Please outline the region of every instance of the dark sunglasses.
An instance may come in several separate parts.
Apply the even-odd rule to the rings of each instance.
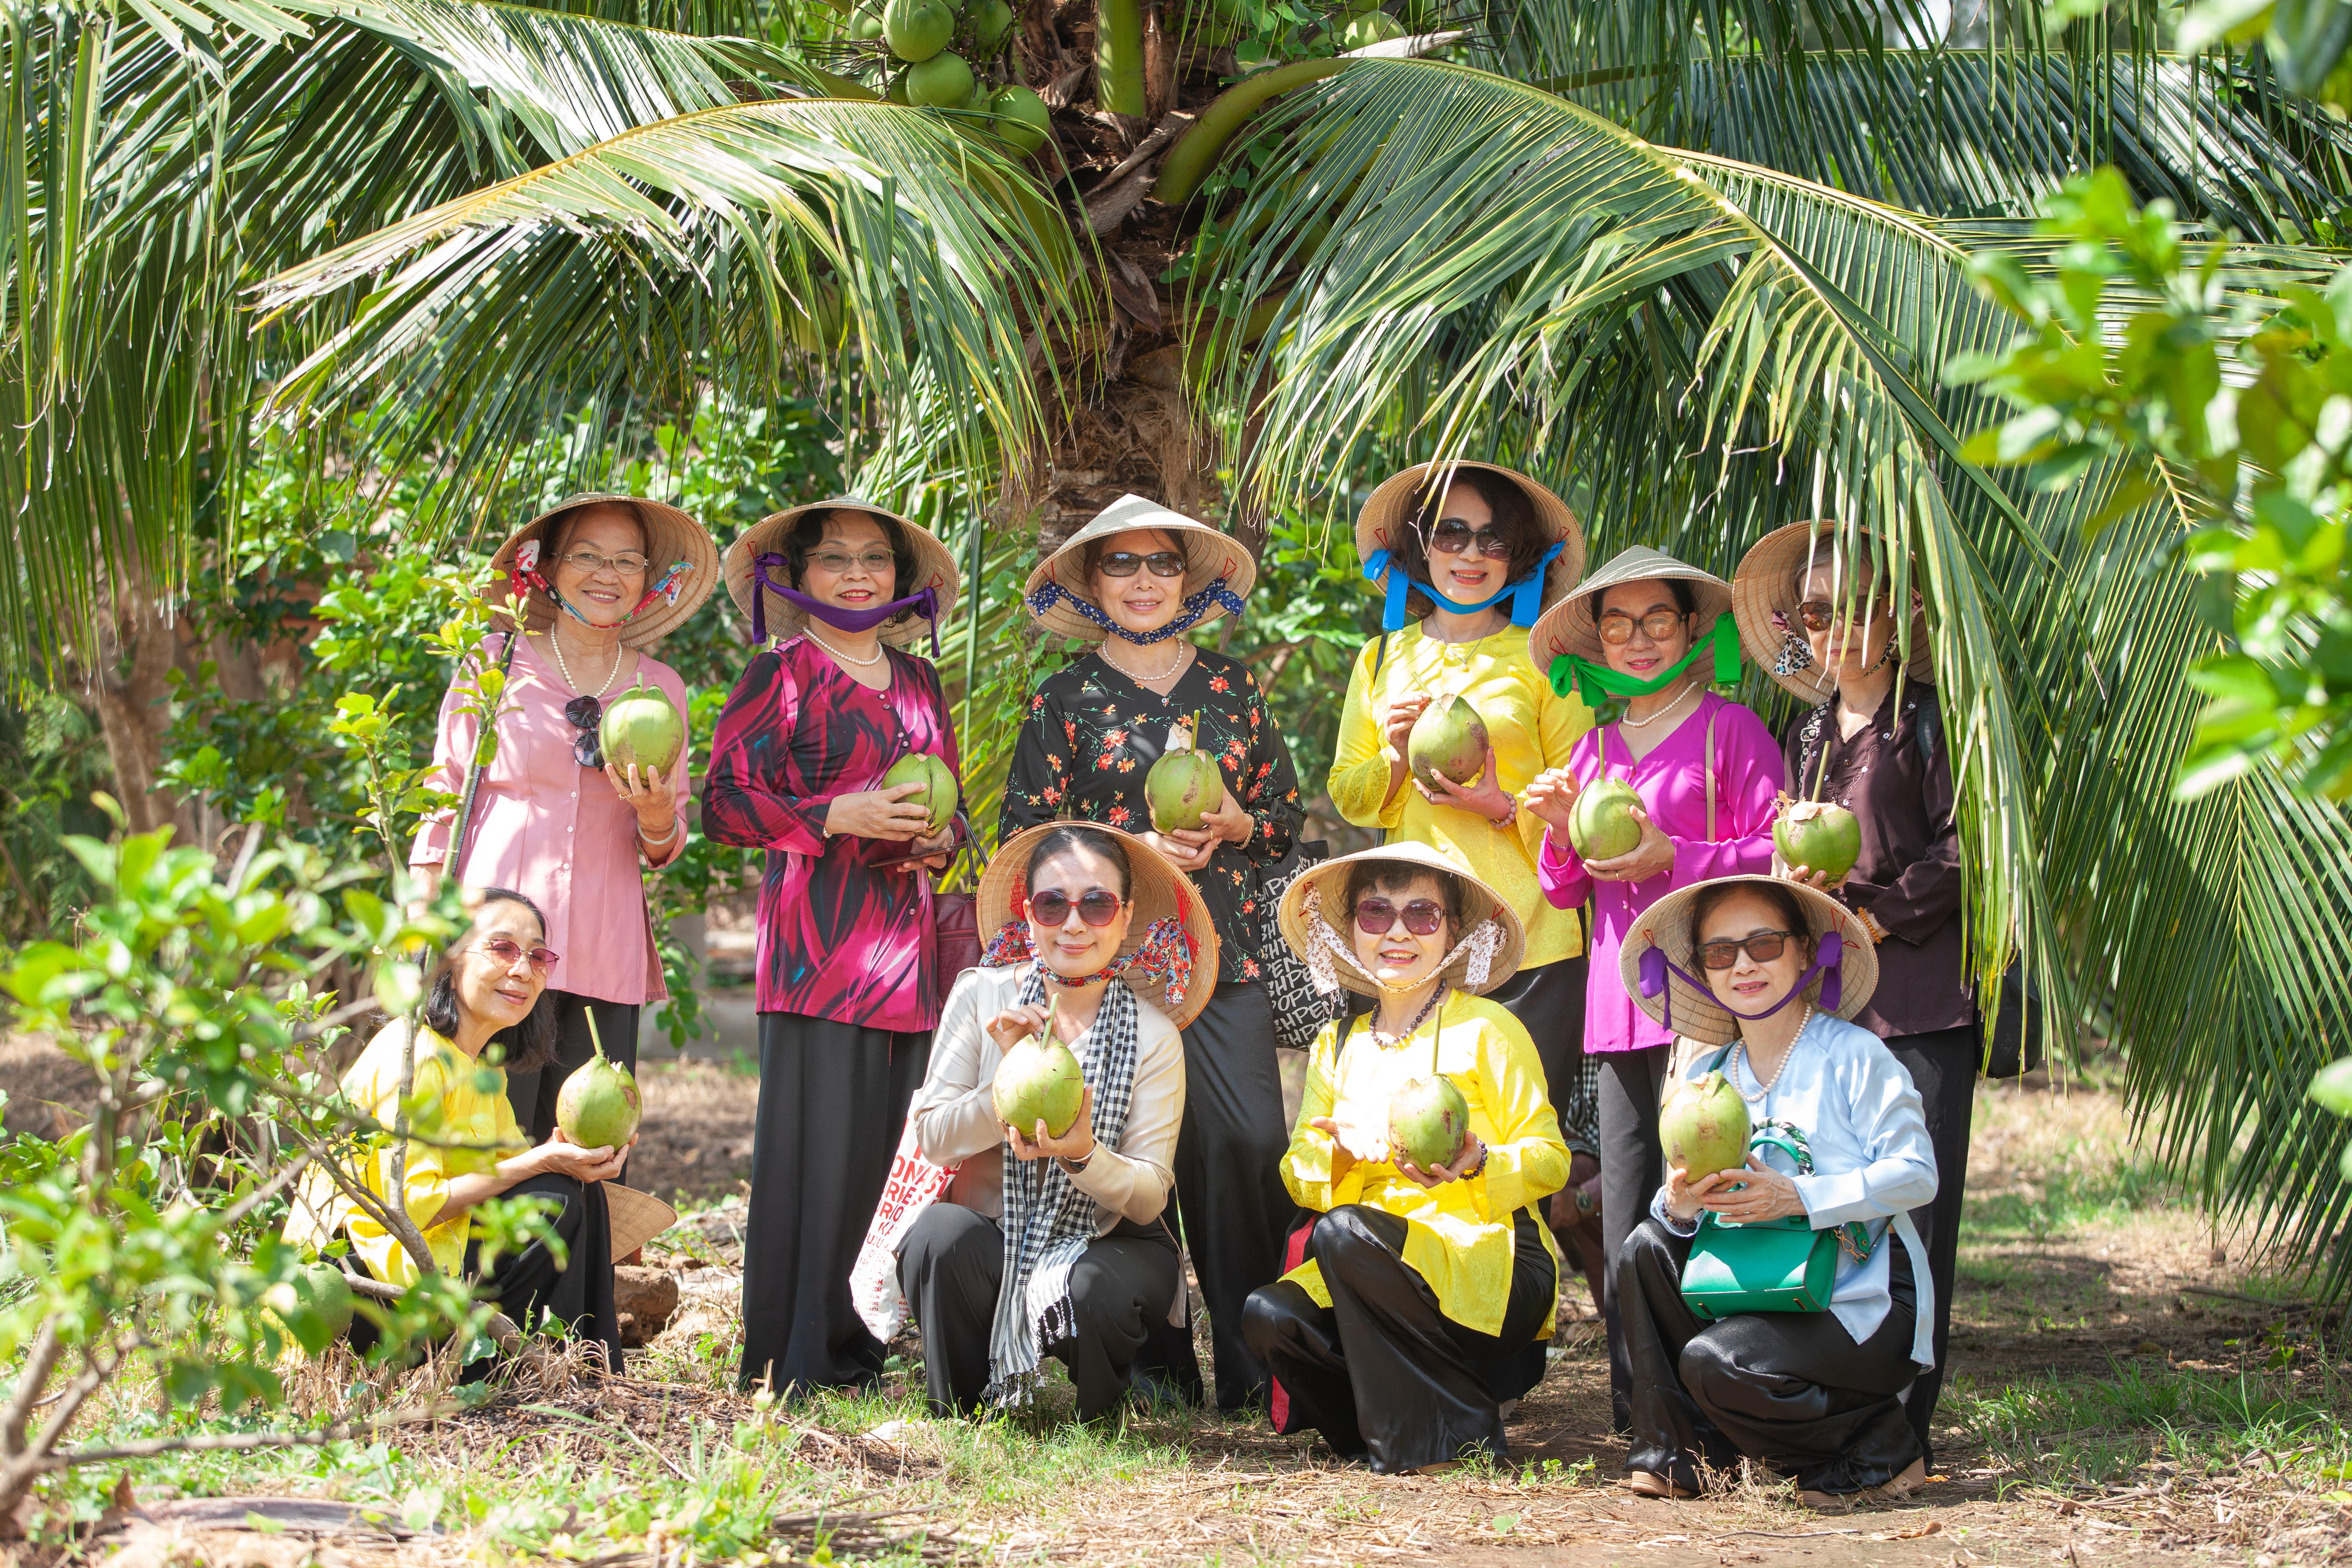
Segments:
[[[1358,928],[1369,934],[1381,935],[1389,931],[1401,916],[1406,931],[1412,934],[1426,936],[1437,932],[1445,917],[1444,908],[1434,900],[1416,899],[1400,910],[1384,899],[1367,898],[1355,906],[1354,918]]]
[[[1448,555],[1472,554],[1499,560],[1507,559],[1511,544],[1502,531],[1492,526],[1474,531],[1465,522],[1448,520],[1436,524],[1431,536],[1431,548],[1436,552]]]
[[[1682,612],[1660,609],[1650,612],[1638,619],[1620,612],[1612,612],[1600,616],[1596,626],[1601,641],[1612,646],[1621,646],[1630,641],[1636,625],[1652,642],[1662,642],[1675,635],[1684,619]]]
[[[1185,556],[1175,552],[1157,552],[1147,554],[1121,551],[1106,553],[1097,560],[1097,568],[1103,575],[1117,578],[1133,577],[1140,568],[1148,567],[1153,576],[1166,579],[1182,578],[1187,568]]]
[[[581,731],[572,742],[572,752],[578,764],[582,767],[602,769],[604,764],[601,751],[601,705],[596,697],[583,695],[567,703],[563,710],[566,721]]]
[[[1805,934],[1792,931],[1768,931],[1752,933],[1745,939],[1704,942],[1697,945],[1696,952],[1704,967],[1714,972],[1732,968],[1743,948],[1757,963],[1768,963],[1781,958],[1789,939]]]
[[[535,972],[545,973],[559,961],[559,954],[545,946],[536,946],[527,950],[512,940],[501,937],[484,938],[479,944],[480,949],[509,969],[519,960],[527,957]]]
[[[1032,921],[1049,929],[1064,926],[1074,906],[1087,926],[1097,928],[1107,926],[1117,917],[1122,906],[1119,896],[1106,889],[1097,889],[1088,891],[1074,901],[1058,890],[1039,891],[1030,896],[1029,906]]]
[[[1796,607],[1799,617],[1809,631],[1821,632],[1830,630],[1834,625],[1851,620],[1865,623],[1874,618],[1887,607],[1884,601],[1873,599],[1860,602],[1850,606],[1825,600],[1810,600],[1800,603]]]

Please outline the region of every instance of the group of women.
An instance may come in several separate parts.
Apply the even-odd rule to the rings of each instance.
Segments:
[[[803,1392],[870,1382],[886,1353],[851,1295],[852,1267],[889,1215],[890,1281],[919,1324],[933,1405],[966,1413],[1025,1398],[1047,1356],[1066,1363],[1082,1419],[1166,1397],[1256,1411],[1391,1472],[1505,1453],[1504,1420],[1543,1372],[1569,1237],[1607,1315],[1614,1410],[1635,1490],[1671,1498],[1740,1454],[1778,1464],[1817,1500],[1917,1484],[1940,1375],[1976,1056],[1975,1005],[1962,973],[1953,793],[1916,595],[1895,603],[1894,563],[1874,541],[1823,521],[1779,530],[1751,550],[1732,583],[1643,547],[1591,571],[1569,507],[1524,473],[1469,462],[1406,469],[1370,493],[1355,538],[1382,625],[1357,658],[1339,721],[1329,798],[1381,846],[1329,860],[1303,845],[1299,781],[1254,675],[1194,635],[1244,605],[1255,567],[1230,535],[1130,495],[1047,554],[1026,584],[1034,621],[1092,646],[1031,696],[980,890],[981,963],[945,973],[935,874],[974,838],[966,820],[935,831],[912,786],[881,787],[891,763],[918,751],[958,765],[957,740],[929,648],[961,588],[950,552],[914,521],[848,497],[776,514],[744,533],[722,564],[754,648],[719,720],[700,793],[704,834],[770,851],[757,913],[761,1083],[745,1257],[743,1382]],[[589,496],[535,519],[498,552],[518,624],[483,649],[509,677],[466,834],[428,824],[411,858],[498,891],[460,949],[457,1009],[433,1049],[506,1064],[505,1163],[407,1201],[448,1217],[508,1179],[537,1183],[575,1233],[626,1150],[572,1151],[551,1121],[552,1086],[585,1055],[592,1015],[611,1054],[634,1059],[635,1009],[663,994],[639,879],[683,844],[686,764],[648,779],[595,754],[599,705],[639,679],[685,700],[676,675],[642,650],[707,596],[723,571],[708,536],[675,508]],[[1683,1274],[1726,1230],[1762,1225],[1835,1247],[1834,1284],[1816,1310],[1709,1314],[1683,1293]],[[1669,1077],[1723,1072],[1765,1131],[1745,1173],[1696,1178],[1664,1161],[1657,1122]],[[1009,1051],[1050,1032],[1081,1062],[1085,1100],[1068,1129],[1003,1124],[992,1089]],[[1861,860],[1842,879],[1776,862],[1770,828],[1784,795],[1839,802],[1861,820]],[[1429,1077],[1450,1079],[1468,1110],[1453,1158],[1417,1167],[1391,1136],[1391,1098]],[[1470,783],[1411,766],[1408,738],[1425,708],[1458,697],[1476,709],[1489,748]],[[1296,1125],[1282,1125],[1275,970],[1328,996]],[[1157,829],[1145,787],[1154,762],[1186,744],[1215,759],[1225,795],[1195,826]],[[1589,861],[1569,841],[1580,794],[1609,780],[1633,786],[1639,842]],[[1743,647],[1805,706],[1784,739],[1717,689],[1737,679]],[[436,754],[442,786],[457,792],[477,752],[474,707],[454,689]],[[610,1290],[536,1283],[564,1321],[601,1333]],[[1186,1262],[1208,1319],[1212,1376],[1196,1363]],[[893,1158],[937,1176],[908,1202]]]

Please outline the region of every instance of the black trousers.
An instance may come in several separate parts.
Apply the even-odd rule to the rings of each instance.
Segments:
[[[761,1069],[744,1253],[744,1346],[739,1381],[748,1388],[766,1379],[779,1394],[866,1384],[879,1374],[887,1353],[856,1312],[849,1289],[850,1273],[887,1180],[910,1100],[925,1076],[929,1034],[898,1033],[791,1014],[761,1013],[759,1017]]]
[[[1288,1145],[1270,1004],[1261,983],[1221,983],[1198,1017],[1182,1033],[1186,1069],[1186,1105],[1174,1162],[1175,1193],[1171,1221],[1179,1225],[1205,1301],[1214,1356],[1216,1402],[1222,1411],[1265,1407],[1270,1392],[1267,1370],[1241,1331],[1250,1292],[1280,1277],[1286,1229],[1297,1209],[1281,1179],[1280,1163]],[[1204,1387],[1189,1329],[1160,1321],[1141,1358],[1144,1368],[1197,1404]]]
[[[485,1272],[478,1242],[468,1242],[463,1264],[463,1275],[476,1282],[478,1297],[497,1303],[501,1312],[527,1334],[550,1317],[571,1336],[602,1342],[607,1367],[618,1373],[624,1365],[614,1295],[609,1214],[603,1183],[583,1184],[570,1175],[549,1173],[532,1177],[509,1189],[503,1197],[536,1197],[557,1210],[550,1229],[562,1241],[565,1259],[561,1265],[545,1239],[535,1240],[522,1251],[503,1255]],[[363,1315],[354,1318],[348,1340],[354,1353],[364,1355],[380,1342],[380,1330]],[[495,1364],[487,1360],[469,1364],[461,1373],[461,1382],[479,1381]],[[369,1272],[354,1252],[349,1259],[363,1275]]]
[[[1646,1218],[1651,1200],[1663,1180],[1663,1152],[1658,1131],[1660,1100],[1673,1047],[1663,1046],[1597,1055],[1601,1071],[1599,1089],[1605,1294],[1602,1304],[1610,1347],[1612,1423],[1620,1434],[1632,1430],[1633,1374],[1616,1285],[1618,1258],[1629,1234]]]
[[[927,1210],[909,1230],[898,1251],[898,1279],[921,1331],[929,1403],[935,1415],[969,1415],[979,1411],[990,1377],[990,1343],[1004,1266],[1003,1230],[998,1221],[942,1200]],[[1180,1254],[1164,1228],[1121,1222],[1110,1234],[1092,1241],[1071,1273],[1070,1289],[1076,1321],[1074,1336],[1041,1346],[1045,1354],[1062,1361],[1076,1391],[1078,1419],[1092,1420],[1117,1407],[1128,1390],[1129,1370],[1157,1324],[1164,1324],[1182,1283]]]
[[[1557,1296],[1557,1269],[1531,1213],[1522,1210],[1516,1222],[1511,1287],[1500,1333],[1484,1334],[1444,1317],[1433,1290],[1402,1258],[1409,1222],[1380,1209],[1349,1204],[1318,1217],[1308,1243],[1334,1305],[1321,1309],[1300,1285],[1279,1280],[1251,1296],[1244,1327],[1254,1347],[1282,1382],[1290,1400],[1291,1429],[1311,1424],[1343,1458],[1368,1454],[1374,1471],[1398,1474],[1478,1451],[1501,1458],[1508,1452],[1490,1370],[1515,1364],[1520,1351],[1538,1334]]]
[[[534,1145],[546,1142],[556,1129],[556,1102],[563,1082],[594,1055],[588,1020],[592,1008],[607,1058],[634,1072],[636,1068],[640,1006],[594,1000],[571,993],[559,991],[550,993],[556,1005],[558,1026],[557,1054],[554,1061],[541,1068],[508,1074],[508,1095],[520,1128]]]
[[[1629,1237],[1615,1259],[1616,1287],[1634,1380],[1633,1440],[1626,1467],[1697,1488],[1696,1457],[1726,1468],[1742,1455],[1794,1476],[1800,1488],[1846,1495],[1885,1483],[1922,1455],[1900,1396],[1918,1371],[1910,1359],[1916,1323],[1909,1259],[1901,1242],[1889,1235],[1892,1309],[1878,1329],[1859,1346],[1832,1313],[1743,1313],[1711,1324],[1688,1310],[1678,1284],[1692,1243],[1646,1218]]]
[[[1910,1214],[1927,1247],[1928,1273],[1935,1288],[1934,1369],[1920,1374],[1906,1405],[1922,1452],[1933,1468],[1932,1419],[1947,1369],[1950,1317],[1956,1284],[1957,1244],[1963,1209],[1977,1070],[1981,1037],[1978,1025],[1887,1039],[1885,1044],[1910,1073],[1924,1102],[1924,1112],[1938,1170],[1938,1190],[1932,1203]]]

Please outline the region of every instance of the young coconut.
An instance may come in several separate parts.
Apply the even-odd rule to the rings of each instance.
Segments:
[[[1785,793],[1780,797],[1780,808],[1773,826],[1773,839],[1781,858],[1791,868],[1801,867],[1836,879],[1849,873],[1859,859],[1861,838],[1858,818],[1844,806],[1824,802],[1791,800]]]
[[[1465,1097],[1448,1077],[1439,1074],[1409,1082],[1391,1095],[1388,1132],[1391,1163],[1410,1163],[1424,1173],[1452,1164],[1459,1155],[1469,1129],[1469,1111]]]
[[[292,1280],[272,1284],[263,1295],[263,1304],[308,1352],[316,1353],[348,1332],[355,1312],[355,1300],[346,1275],[339,1266],[320,1260],[305,1266]]]
[[[645,775],[668,773],[686,745],[686,723],[664,690],[646,684],[641,673],[634,685],[604,708],[599,731],[599,743],[607,762],[624,770],[635,763]]]
[[[928,832],[937,835],[952,819],[960,802],[960,792],[953,772],[940,758],[925,752],[911,752],[898,760],[886,772],[880,787],[886,791],[913,783],[924,785],[923,793],[907,797],[906,803],[922,807],[929,813]]]
[[[1622,780],[1601,780],[1578,792],[1571,808],[1567,837],[1579,857],[1587,860],[1610,859],[1631,852],[1641,842],[1641,825],[1630,813],[1643,804],[1633,785]]]
[[[1476,783],[1483,775],[1491,742],[1487,727],[1473,704],[1458,695],[1448,695],[1429,704],[1415,721],[1409,734],[1406,750],[1410,772],[1442,795],[1439,775],[1464,786]]]
[[[572,1143],[584,1148],[619,1148],[626,1144],[638,1129],[642,1114],[639,1090],[631,1072],[605,1057],[592,1008],[587,1014],[594,1056],[567,1078],[560,1089],[556,1108],[557,1123]]]
[[[1748,1104],[1720,1071],[1710,1071],[1696,1080],[1682,1079],[1668,1087],[1659,1121],[1662,1147],[1667,1165],[1681,1168],[1692,1183],[1717,1172],[1744,1170],[1751,1129]]]
[[[1200,711],[1196,710],[1190,723],[1171,727],[1167,749],[1146,774],[1145,792],[1155,830],[1163,833],[1176,829],[1197,830],[1207,815],[1223,807],[1225,793],[1223,773],[1214,758],[1194,747]]]
[[[1018,1130],[1024,1139],[1033,1139],[1037,1122],[1043,1121],[1049,1134],[1057,1139],[1068,1131],[1078,1117],[1084,1086],[1082,1066],[1055,1032],[1054,1022],[1058,1007],[1058,996],[1051,997],[1045,1026],[1039,1033],[1006,1050],[992,1081],[992,1101],[1001,1122]]]

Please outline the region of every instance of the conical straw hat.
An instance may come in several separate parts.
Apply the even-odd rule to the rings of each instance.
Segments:
[[[726,552],[724,575],[730,596],[749,622],[755,565],[760,554],[782,552],[784,538],[800,519],[813,512],[855,510],[888,521],[901,530],[915,558],[914,581],[897,584],[893,597],[907,597],[930,587],[937,595],[939,626],[949,624],[960,590],[960,576],[953,552],[931,532],[906,518],[856,497],[837,497],[771,514],[743,532]],[[772,637],[785,641],[800,634],[808,617],[802,608],[765,590],[764,621]],[[921,616],[910,614],[880,630],[881,640],[903,649],[929,639],[934,626]]]
[[[1050,581],[1069,595],[1093,603],[1094,589],[1084,568],[1088,543],[1129,531],[1160,530],[1176,537],[1185,552],[1187,563],[1181,597],[1189,598],[1221,579],[1236,599],[1245,597],[1255,582],[1255,565],[1247,550],[1232,535],[1141,497],[1130,493],[1111,503],[1034,568],[1024,586],[1024,601],[1034,601]],[[1050,632],[1092,641],[1105,641],[1110,633],[1059,600],[1040,612],[1032,605],[1031,617]],[[1226,612],[1213,600],[1205,605],[1192,629],[1210,624]]]
[[[1618,554],[1577,585],[1574,593],[1548,609],[1529,635],[1529,653],[1538,672],[1547,671],[1561,655],[1572,655],[1595,665],[1606,662],[1597,624],[1600,600],[1607,589],[1623,584],[1657,579],[1681,580],[1691,584],[1695,606],[1694,644],[1703,640],[1721,615],[1732,608],[1732,586],[1715,575],[1654,549],[1636,545]]]
[[[1797,619],[1798,577],[1811,553],[1815,538],[1839,529],[1840,523],[1827,519],[1787,525],[1766,535],[1743,557],[1732,583],[1733,604],[1743,643],[1753,661],[1780,685],[1810,706],[1817,706],[1836,694],[1835,679],[1813,664],[1810,646]],[[1913,620],[1907,673],[1914,679],[1933,683],[1934,676],[1924,605]]]
[[[1278,912],[1280,929],[1287,944],[1306,962],[1321,938],[1314,927],[1319,922],[1352,952],[1351,912],[1339,908],[1354,866],[1377,861],[1451,876],[1464,887],[1465,931],[1454,933],[1457,944],[1486,919],[1496,920],[1502,942],[1490,961],[1486,983],[1473,989],[1464,982],[1472,954],[1457,952],[1440,973],[1452,985],[1481,994],[1495,989],[1513,976],[1524,957],[1525,928],[1512,907],[1465,865],[1433,847],[1415,841],[1404,840],[1326,860],[1296,877],[1285,893]],[[1378,985],[1344,962],[1331,965],[1341,985],[1363,994],[1378,994]],[[1310,895],[1319,912],[1309,917]]]
[[[976,893],[978,927],[984,942],[1011,921],[1026,919],[1026,872],[1032,849],[1042,837],[1060,828],[1075,826],[1107,835],[1120,844],[1127,853],[1135,915],[1118,957],[1124,959],[1142,945],[1150,923],[1172,916],[1181,922],[1192,968],[1190,982],[1180,1003],[1168,1000],[1167,983],[1139,973],[1119,977],[1142,998],[1166,1013],[1180,1029],[1192,1022],[1207,1004],[1217,981],[1220,942],[1207,909],[1194,883],[1169,858],[1140,837],[1107,825],[1087,821],[1055,821],[1027,829],[1003,842],[984,870]]]
[[[1701,891],[1736,882],[1783,888],[1796,895],[1806,912],[1815,943],[1832,931],[1840,935],[1840,998],[1833,1016],[1850,1020],[1861,1011],[1874,993],[1880,973],[1876,949],[1856,915],[1832,897],[1801,883],[1765,876],[1748,875],[1715,879],[1670,892],[1635,917],[1620,953],[1621,976],[1627,994],[1647,1016],[1683,1036],[1708,1045],[1724,1045],[1738,1036],[1738,1020],[1708,992],[1668,970],[1662,991],[1646,994],[1642,972],[1642,957],[1655,946],[1685,974],[1701,973],[1694,961],[1696,941],[1691,928],[1694,905]],[[1818,1006],[1825,973],[1809,982],[1804,996]]]
[[[687,566],[671,598],[650,605],[620,629],[620,641],[630,648],[646,647],[688,619],[709,595],[718,583],[718,551],[709,533],[692,516],[674,505],[640,497],[586,492],[564,499],[511,533],[493,554],[491,566],[498,578],[483,596],[501,607],[502,618],[511,618],[514,592],[512,575],[518,553],[528,541],[541,540],[542,555],[554,536],[554,522],[566,513],[593,505],[611,504],[635,515],[645,536],[648,587],[661,579],[675,563],[683,561]],[[533,586],[524,591],[524,630],[543,632],[552,625],[559,608],[549,595]],[[552,582],[552,563],[541,560],[539,570]]]

